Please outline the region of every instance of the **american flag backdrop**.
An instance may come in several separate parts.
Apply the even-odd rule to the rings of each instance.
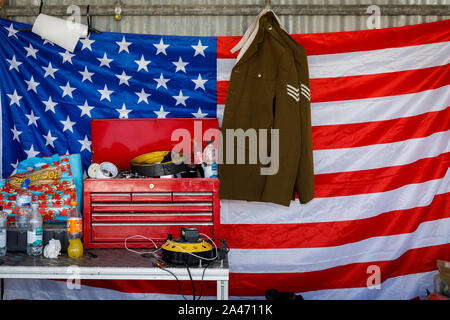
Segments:
[[[230,247],[230,299],[264,298],[265,290],[272,288],[299,293],[306,299],[410,299],[432,290],[437,259],[450,260],[450,181],[449,162],[450,140],[450,20],[397,28],[336,33],[293,35],[305,48],[308,54],[311,83],[311,99],[316,198],[304,206],[294,200],[289,208],[267,203],[222,200],[218,236],[226,238]],[[7,176],[17,162],[29,156],[57,153],[81,153],[84,165],[90,162],[89,118],[148,117],[222,117],[230,73],[237,56],[229,53],[240,37],[178,37],[104,33],[80,42],[72,55],[29,33],[16,33],[24,25],[0,19],[0,53],[2,121],[2,154],[3,176]],[[37,280],[5,280],[5,298],[110,299],[182,299],[176,282],[140,281],[84,281],[81,290],[68,290],[64,282]],[[205,283],[204,298],[214,298],[215,283]],[[191,294],[190,283],[183,283],[184,294]]]

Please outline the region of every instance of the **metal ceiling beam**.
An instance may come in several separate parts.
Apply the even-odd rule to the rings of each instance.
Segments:
[[[259,5],[235,5],[231,6],[223,5],[122,5],[121,7],[123,16],[229,16],[256,15],[264,8]],[[367,16],[367,5],[271,5],[272,10],[279,15],[292,15],[321,16],[325,15],[348,16]],[[450,5],[380,5],[381,15],[388,16],[408,15],[429,16],[445,16],[450,15]],[[3,16],[10,17],[14,17],[37,16],[39,12],[39,6],[8,6],[6,3],[0,12]],[[90,16],[114,16],[116,5],[90,5]],[[53,16],[68,16],[67,11],[67,6],[57,5],[44,5],[41,12]],[[86,15],[86,7],[84,4],[81,8],[82,15]]]

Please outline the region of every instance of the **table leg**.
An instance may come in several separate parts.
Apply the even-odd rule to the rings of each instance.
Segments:
[[[218,282],[217,280],[217,300],[228,300],[228,281],[223,280],[219,280]]]

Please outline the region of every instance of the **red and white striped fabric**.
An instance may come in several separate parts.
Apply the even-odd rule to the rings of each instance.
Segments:
[[[299,35],[292,36],[305,47],[308,55],[311,84],[312,135],[315,171],[315,199],[303,206],[294,201],[289,208],[268,204],[239,201],[222,201],[221,218],[221,236],[227,239],[230,246],[231,273],[230,296],[259,297],[269,288],[300,293],[307,299],[409,299],[432,290],[432,276],[436,267],[436,259],[450,259],[450,178],[449,163],[450,141],[450,20],[433,23],[397,28],[364,31]],[[239,39],[218,38],[218,104],[223,108],[230,74],[235,58],[229,51]],[[378,269],[381,282],[379,289],[368,288],[375,276],[373,266]]]
[[[450,176],[449,163],[450,141],[450,20],[412,26],[364,31],[297,35],[292,36],[305,47],[309,58],[312,100],[312,125],[316,189],[316,198],[304,206],[294,200],[289,208],[267,203],[222,200],[221,225],[216,227],[219,238],[226,238],[230,248],[230,299],[263,299],[266,290],[271,288],[299,293],[306,299],[410,299],[432,290],[437,259],[450,260]],[[176,282],[128,281],[84,281],[81,290],[68,290],[64,282],[36,280],[6,280],[5,298],[80,299],[181,299]],[[219,37],[217,66],[218,114],[223,112],[230,73],[237,56],[229,53],[240,37]],[[215,283],[205,283],[204,294],[206,300],[215,295]],[[378,288],[368,288],[366,284],[373,284],[373,270],[378,270],[381,282]],[[183,282],[184,295],[191,295],[190,283]],[[34,294],[26,293],[32,285]],[[35,297],[39,291],[43,297]]]

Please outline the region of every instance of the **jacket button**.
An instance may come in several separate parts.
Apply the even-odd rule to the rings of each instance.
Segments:
[[[269,31],[272,30],[272,26],[270,25],[268,25],[268,29]]]
[[[259,79],[260,78],[263,76],[260,74],[257,75]]]

